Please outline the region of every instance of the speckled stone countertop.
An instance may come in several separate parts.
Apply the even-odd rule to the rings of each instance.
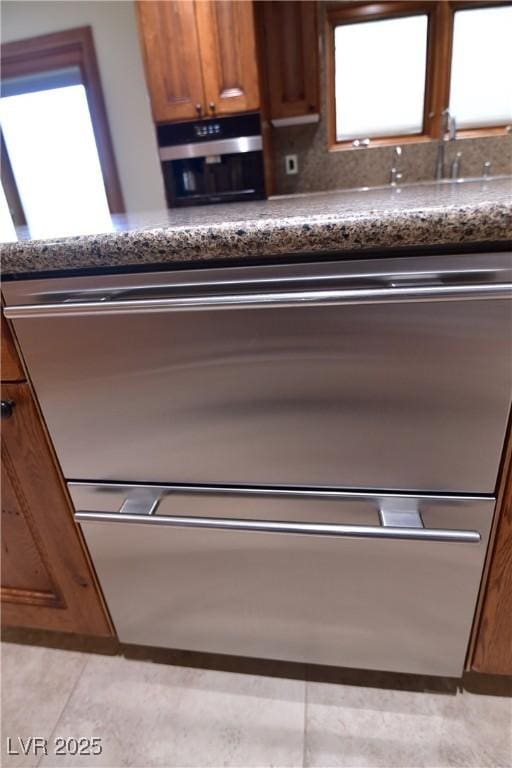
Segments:
[[[175,264],[250,259],[270,259],[282,255],[349,252],[410,246],[481,243],[512,240],[512,177],[485,180],[411,185],[400,188],[372,188],[274,198],[266,201],[191,208],[113,217],[110,231],[69,237],[40,240],[23,239],[2,245],[2,270],[4,276],[53,271]]]

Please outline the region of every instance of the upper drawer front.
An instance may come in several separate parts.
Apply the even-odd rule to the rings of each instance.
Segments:
[[[173,306],[174,299],[147,299],[142,291],[135,300],[97,302],[91,311],[77,303],[30,314],[30,309],[16,313],[15,328],[66,477],[72,479],[135,482],[338,487],[478,493],[493,493],[510,404],[512,384],[510,353],[512,338],[511,302],[505,298],[474,297],[470,289],[461,301],[450,285],[442,301],[419,293],[408,274],[407,300],[351,301],[322,306],[306,300],[311,293],[294,289],[297,300],[246,306],[252,295],[249,287],[234,299],[238,308],[205,308]],[[197,293],[200,301],[214,302],[218,299],[191,287],[186,295]]]

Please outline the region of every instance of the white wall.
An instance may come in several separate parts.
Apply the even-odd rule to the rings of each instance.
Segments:
[[[149,100],[144,74],[133,0],[37,0],[33,1],[3,0],[1,7],[1,41],[7,42],[88,25],[92,28],[107,113],[126,210],[130,213],[166,207],[165,197]]]

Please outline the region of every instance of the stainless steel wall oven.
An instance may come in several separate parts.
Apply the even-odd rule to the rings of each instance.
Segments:
[[[430,674],[461,674],[494,510],[496,478],[511,400],[512,268],[510,252],[477,255],[435,256],[40,280],[5,283],[6,315],[11,316],[118,632],[123,641],[203,651]]]
[[[262,199],[265,195],[263,159],[261,130],[259,113],[182,123],[163,124],[157,127],[159,149],[168,205],[173,207]]]

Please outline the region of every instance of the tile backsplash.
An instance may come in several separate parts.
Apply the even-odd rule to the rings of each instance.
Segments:
[[[328,152],[326,111],[325,46],[322,45],[320,68],[321,110],[320,121],[314,124],[272,129],[274,175],[275,185],[274,194],[285,194],[388,184],[393,156],[393,147],[372,147]],[[491,161],[491,175],[512,174],[512,133],[508,135],[458,139],[446,145],[446,163],[448,168],[457,151],[461,153],[459,177],[481,176],[484,162]],[[433,180],[435,173],[437,141],[403,144],[399,169],[403,174],[403,183]],[[286,175],[285,158],[286,154],[296,154],[298,158],[298,174]],[[325,6],[322,2],[319,6],[319,29],[324,30]]]

